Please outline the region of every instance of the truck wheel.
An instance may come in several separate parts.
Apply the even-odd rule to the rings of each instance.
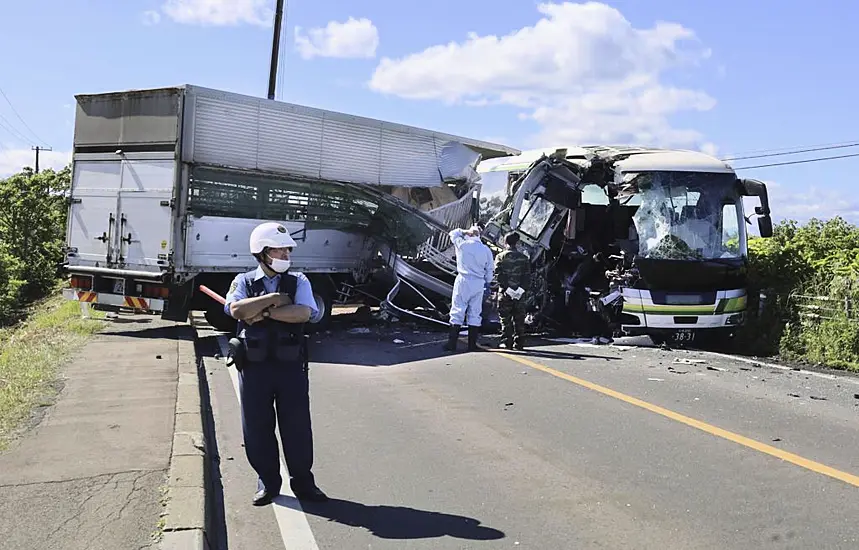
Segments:
[[[328,280],[324,278],[314,277],[311,281],[314,298],[318,312],[317,316],[312,317],[306,328],[308,333],[314,333],[326,330],[330,324],[333,305],[333,290],[332,286]]]
[[[237,325],[237,321],[223,312],[220,308],[216,309],[211,309],[211,308],[205,311],[205,320],[216,330],[232,334],[236,333]]]

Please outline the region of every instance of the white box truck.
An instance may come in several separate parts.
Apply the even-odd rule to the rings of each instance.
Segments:
[[[224,296],[234,275],[257,267],[247,248],[250,231],[261,221],[283,221],[300,245],[292,256],[294,269],[309,275],[321,314],[312,320],[318,328],[326,324],[337,295],[346,301],[350,290],[366,281],[376,266],[386,269],[397,263],[380,257],[380,250],[402,253],[419,248],[447,227],[465,224],[480,183],[475,168],[482,159],[519,154],[518,150],[501,145],[387,122],[189,85],[77,96],[71,193],[64,269],[70,278],[64,296],[110,310],[127,308],[159,314],[167,320],[186,321],[190,310],[205,310],[211,324],[228,331],[233,326],[219,304],[197,290],[203,284]]]

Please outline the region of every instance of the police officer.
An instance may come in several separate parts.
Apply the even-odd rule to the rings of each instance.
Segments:
[[[477,342],[482,322],[482,308],[483,300],[493,279],[494,274],[493,253],[480,239],[480,230],[477,225],[468,230],[456,229],[449,234],[456,249],[457,263],[457,274],[453,287],[452,303],[450,311],[450,331],[448,341],[443,348],[448,351],[455,351],[460,330],[467,317],[468,327],[468,351],[478,351]]]
[[[520,350],[524,349],[524,339],[526,311],[524,294],[528,289],[530,278],[530,261],[527,255],[515,249],[520,239],[519,233],[511,232],[505,236],[505,242],[507,249],[498,255],[495,262],[495,268],[499,289],[497,306],[501,322],[503,340],[500,347],[513,348]]]
[[[279,428],[290,479],[290,487],[299,500],[324,501],[328,498],[316,485],[312,472],[313,446],[309,400],[308,362],[305,325],[318,312],[309,280],[303,273],[289,273],[291,252],[296,244],[285,227],[280,223],[268,222],[255,227],[250,237],[250,251],[260,265],[255,270],[236,276],[226,297],[225,312],[239,321],[237,331],[241,360],[236,362],[239,371],[243,433],[247,459],[259,478],[253,505],[268,505],[279,492],[283,481],[280,474],[279,450],[275,433],[275,417]]]

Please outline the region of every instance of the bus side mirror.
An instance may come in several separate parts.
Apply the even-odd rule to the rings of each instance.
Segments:
[[[764,238],[769,238],[773,236],[773,229],[772,220],[770,215],[764,215],[757,218],[760,236]]]
[[[766,185],[758,180],[748,179],[739,179],[741,194],[744,196],[758,196],[761,206],[755,208],[755,212],[758,217],[758,226],[761,237],[766,238],[772,237],[773,233],[773,228]]]

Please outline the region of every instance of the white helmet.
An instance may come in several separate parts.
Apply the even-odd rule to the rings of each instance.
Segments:
[[[289,233],[285,226],[276,222],[267,222],[257,226],[252,232],[249,241],[251,254],[256,254],[260,253],[267,247],[274,248],[291,247],[295,247],[296,243]]]

